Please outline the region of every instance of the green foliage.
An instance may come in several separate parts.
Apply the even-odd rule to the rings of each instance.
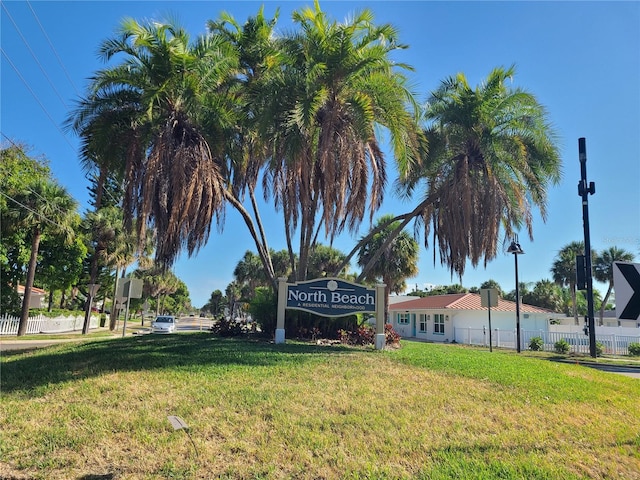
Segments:
[[[567,341],[566,339],[562,339],[556,342],[555,341],[554,348],[555,352],[561,354],[565,354],[569,352],[570,350],[570,345]]]
[[[210,330],[212,333],[221,337],[235,337],[247,334],[252,330],[248,323],[243,320],[237,320],[229,318],[222,318],[214,322],[214,323]]]
[[[596,346],[595,344],[596,350],[596,355],[597,357],[602,356],[603,352],[604,354],[605,345],[600,342],[596,342]]]
[[[532,351],[542,351],[544,348],[544,342],[542,338],[538,336],[530,338],[529,347]]]
[[[271,288],[265,287],[257,287],[254,292],[254,296],[249,305],[249,311],[254,321],[260,325],[262,332],[268,335],[271,335],[275,332],[277,319],[277,295]]]
[[[633,342],[628,344],[628,351],[630,356],[640,356],[640,342]]]
[[[375,330],[371,326],[363,325],[353,331],[339,330],[340,341],[344,344],[358,346],[364,346],[373,345],[375,341]]]

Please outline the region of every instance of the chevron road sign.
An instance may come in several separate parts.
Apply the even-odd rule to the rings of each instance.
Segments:
[[[616,315],[618,319],[631,320],[638,320],[640,317],[640,264],[621,262],[614,262],[613,275],[616,303]]]

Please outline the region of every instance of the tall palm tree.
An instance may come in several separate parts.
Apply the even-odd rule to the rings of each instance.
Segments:
[[[119,35],[102,43],[99,51],[105,62],[117,57],[123,59],[120,64],[96,73],[92,79],[90,92],[78,112],[80,129],[86,135],[108,132],[111,128],[106,120],[113,113],[121,113],[123,127],[115,129],[122,146],[125,162],[124,169],[125,191],[123,206],[126,226],[131,227],[136,217],[149,220],[136,223],[138,237],[143,244],[147,225],[156,228],[156,259],[159,264],[169,266],[184,247],[191,256],[208,240],[213,217],[221,221],[224,211],[224,181],[221,170],[225,133],[235,123],[227,96],[227,83],[235,67],[236,57],[214,37],[202,37],[192,44],[186,31],[176,24],[153,22],[139,23],[132,19],[126,19],[121,23]],[[105,143],[97,140],[88,143],[91,154],[104,154]]]
[[[388,298],[391,292],[402,293],[406,287],[406,279],[415,276],[418,272],[417,264],[419,253],[419,246],[415,239],[405,231],[401,231],[385,248],[382,254],[374,265],[369,271],[365,279],[370,282],[382,281],[385,285],[385,319],[388,314]],[[387,225],[385,229],[374,235],[360,250],[358,257],[358,265],[363,266],[368,264],[373,255],[382,250],[382,246],[400,222],[393,222],[389,225],[388,221],[393,218],[393,215],[385,215],[379,219],[376,226]]]
[[[12,208],[12,216],[26,229],[30,230],[31,242],[30,259],[28,265],[22,307],[17,336],[26,334],[31,293],[34,284],[36,267],[38,260],[38,253],[42,235],[50,230],[64,235],[65,241],[70,242],[74,235],[72,227],[77,218],[77,203],[68,193],[65,188],[49,180],[40,180],[31,184],[15,197],[16,204]]]
[[[484,266],[497,255],[499,237],[510,238],[524,226],[533,239],[532,209],[537,206],[544,221],[547,214],[547,191],[550,186],[558,183],[561,177],[561,163],[554,130],[550,126],[545,109],[532,94],[510,85],[516,68],[494,68],[480,86],[472,88],[462,73],[447,79],[431,94],[424,113],[426,125],[421,152],[422,162],[417,164],[399,181],[398,188],[409,197],[418,190],[423,189],[422,200],[413,210],[394,219],[402,221],[394,232],[399,233],[413,218],[418,220],[416,227],[423,226],[426,247],[431,235],[442,263],[462,277],[468,258],[475,267],[484,258]],[[364,267],[361,276],[366,275],[368,267]]]
[[[562,287],[568,287],[571,298],[572,310],[576,326],[579,325],[576,292],[576,256],[584,254],[584,242],[580,241],[574,241],[564,246],[558,253],[552,265],[551,270],[553,281]]]
[[[294,235],[298,234],[299,257],[293,275],[299,280],[305,279],[312,246],[321,227],[329,240],[347,228],[354,232],[368,212],[371,218],[381,204],[386,183],[386,164],[380,144],[379,126],[388,131],[394,157],[402,169],[417,157],[417,130],[411,108],[415,101],[401,69],[408,70],[408,66],[393,62],[390,54],[404,47],[397,43],[397,33],[391,25],[374,25],[372,12],[365,9],[342,23],[330,20],[315,1],[313,8],[303,8],[294,12],[293,20],[300,30],[283,41],[281,66],[274,74],[265,76],[259,104],[265,106],[259,124],[262,137],[269,139],[271,156],[265,186],[274,195],[277,208],[283,212],[287,242],[291,249]]]
[[[612,246],[597,254],[593,266],[593,275],[596,280],[608,284],[607,291],[601,305],[600,312],[600,325],[603,325],[604,311],[613,288],[613,263],[617,261],[624,262],[629,262],[633,261],[634,257],[633,253],[627,251],[616,246]]]

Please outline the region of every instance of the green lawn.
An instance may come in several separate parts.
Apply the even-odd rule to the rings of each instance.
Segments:
[[[276,345],[266,342],[217,338],[207,333],[129,337],[68,344],[26,353],[3,354],[0,366],[0,478],[21,479],[277,479],[286,478],[321,479],[355,478],[484,479],[640,479],[640,380],[594,370],[587,367],[550,361],[548,355],[497,351],[403,341],[400,349],[388,351],[295,343]],[[177,415],[186,421],[196,449],[184,431],[174,431],[166,416]]]

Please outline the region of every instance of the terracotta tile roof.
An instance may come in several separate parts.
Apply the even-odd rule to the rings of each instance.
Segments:
[[[31,293],[36,293],[44,295],[47,292],[44,290],[36,287],[32,287],[31,291],[33,292]],[[18,285],[17,289],[17,293],[20,294],[24,294],[25,288],[26,287],[22,285]]]
[[[389,310],[417,310],[440,309],[465,310],[487,310],[487,308],[481,306],[481,298],[479,294],[471,293],[463,293],[459,294],[434,295],[389,305]],[[499,299],[497,307],[492,307],[492,311],[502,311],[515,312],[516,306],[515,302]],[[550,310],[520,303],[520,311],[530,313],[555,313]]]

